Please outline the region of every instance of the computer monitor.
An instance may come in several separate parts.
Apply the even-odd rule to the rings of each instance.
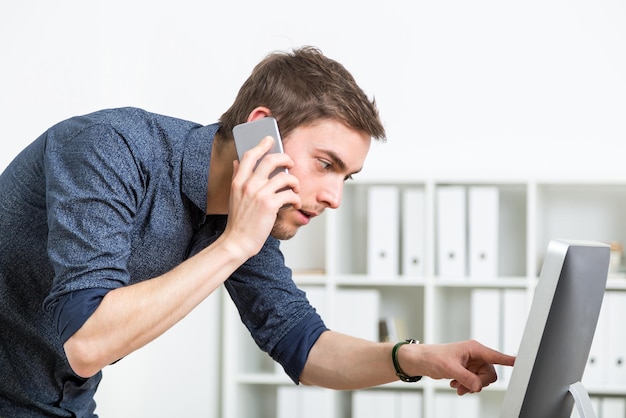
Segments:
[[[570,418],[574,404],[574,394],[577,398],[577,409],[581,416],[594,417],[587,392],[580,383],[588,358],[606,286],[610,252],[609,246],[598,242],[555,240],[549,244],[520,344],[516,361],[502,405],[500,418]]]

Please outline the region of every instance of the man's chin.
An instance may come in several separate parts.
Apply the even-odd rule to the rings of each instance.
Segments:
[[[295,236],[299,228],[297,227],[288,227],[278,221],[274,226],[270,234],[273,237],[280,240],[289,240]]]

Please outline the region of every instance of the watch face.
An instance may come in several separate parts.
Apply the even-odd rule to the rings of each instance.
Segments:
[[[405,375],[398,375],[399,378],[404,382],[410,382],[408,383],[416,382],[422,379],[422,376],[414,376],[410,377]]]

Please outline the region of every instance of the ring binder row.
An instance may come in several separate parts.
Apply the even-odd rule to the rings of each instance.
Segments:
[[[595,414],[595,418],[620,418],[626,416],[626,399],[615,397],[590,397],[590,404]],[[577,408],[574,408],[572,413],[571,418],[592,418],[583,416],[578,412]]]
[[[409,321],[420,322],[420,318],[415,317],[415,314],[400,310],[389,311],[384,309],[384,292],[378,289],[346,288],[337,289],[333,297],[333,304],[328,304],[326,291],[322,286],[315,286],[305,285],[300,287],[306,294],[307,298],[331,329],[371,341],[398,341],[406,339],[415,334],[410,331]],[[277,372],[282,374],[282,367],[278,364],[276,368]],[[395,300],[393,295],[387,295],[389,300]]]
[[[452,279],[467,277],[486,279],[498,277],[499,191],[496,186],[442,186],[437,188],[435,209],[437,269],[438,276]],[[425,275],[426,253],[426,202],[424,189],[417,187],[401,187],[393,185],[377,185],[368,187],[367,212],[367,273],[372,276],[389,277],[400,275],[418,277]]]
[[[395,277],[399,275],[415,277],[425,276],[426,246],[425,229],[426,215],[425,193],[423,188],[413,187],[401,189],[397,186],[372,186],[368,187],[367,216],[367,275],[383,278]]]
[[[471,312],[470,319],[470,337],[494,349],[513,355],[517,354],[528,313],[529,305],[525,289],[510,289],[476,288],[471,290],[470,301]],[[508,384],[513,368],[497,366],[499,381],[502,385]]]
[[[621,389],[626,386],[626,336],[624,332],[623,319],[626,315],[626,292],[616,291],[607,291],[605,293],[592,344],[589,357],[583,377],[582,382],[588,389],[599,388],[608,388]]]
[[[352,406],[351,418],[421,418],[423,408],[422,393],[418,391],[378,390],[353,391],[351,398]],[[277,418],[290,418],[296,416],[301,418],[327,416],[333,416],[333,392],[324,388],[308,387],[280,386],[277,391]],[[481,418],[480,401],[478,397],[459,397],[453,392],[437,392],[435,396],[435,418]],[[594,412],[594,418],[618,418],[626,416],[626,402],[623,398],[607,397],[590,397],[590,406]],[[570,418],[593,418],[590,416],[581,416],[575,407]]]
[[[351,418],[422,418],[422,395],[420,391],[374,390],[364,390],[351,392],[352,408]],[[280,386],[277,392],[277,418],[290,418],[294,417],[307,418],[329,417],[333,415],[333,398],[334,394],[331,390],[315,387]]]
[[[494,186],[442,186],[437,189],[436,223],[437,239],[437,270],[439,277],[450,279],[460,279],[468,276],[472,278],[489,279],[497,277],[498,273],[499,198],[499,189]]]

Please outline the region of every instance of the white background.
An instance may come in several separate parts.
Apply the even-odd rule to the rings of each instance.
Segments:
[[[273,1],[256,2],[236,0],[217,2],[187,0],[83,1],[3,0],[0,5],[0,171],[22,149],[49,126],[65,118],[103,108],[130,105],[203,123],[213,123],[229,105],[253,66],[269,52],[307,44],[318,46],[329,56],[345,64],[368,94],[375,97],[388,132],[388,143],[373,146],[363,176],[369,178],[420,175],[494,176],[560,176],[625,178],[626,91],[626,2],[619,0],[576,1],[552,0],[513,2],[482,0],[401,1],[321,0],[314,2]],[[212,298],[171,332],[152,345],[105,370],[99,409],[103,417],[178,416],[217,416],[219,357],[219,340],[217,296]]]

